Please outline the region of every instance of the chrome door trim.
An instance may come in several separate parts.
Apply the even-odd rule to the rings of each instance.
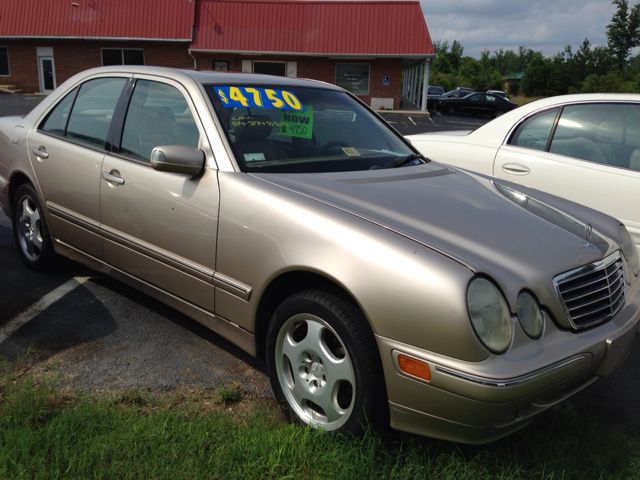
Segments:
[[[8,183],[7,179],[0,175],[0,194],[5,195],[6,195],[6,188]]]
[[[182,272],[204,281],[211,283],[213,278],[214,270],[203,265],[192,262],[182,257],[170,253],[166,251],[111,227],[101,224],[101,232],[103,237],[125,247],[164,263]]]
[[[90,255],[54,238],[53,242],[56,253],[67,257],[129,285],[179,311],[202,324],[230,341],[254,357],[258,356],[257,352],[255,335],[250,331],[191,302],[175,295],[168,291],[160,288]]]
[[[502,380],[482,378],[454,371],[444,367],[436,366],[434,370],[448,375],[475,383],[487,386],[498,387],[508,387],[523,384],[540,378],[568,366],[586,359],[586,355],[579,355],[563,362],[547,368],[526,376],[514,379]]]
[[[49,201],[46,201],[46,207],[50,214],[68,221],[74,225],[87,230],[98,235],[101,235],[100,225],[99,223],[83,215],[77,213],[59,205]]]
[[[211,283],[216,287],[244,300],[249,302],[252,292],[252,287],[234,278],[213,270],[203,265],[193,262],[136,238],[103,224],[100,228],[103,237],[125,247],[164,263],[182,272],[204,281]]]
[[[213,276],[213,282],[215,286],[231,294],[241,298],[246,301],[249,301],[253,289],[248,285],[241,282],[233,278],[216,271]]]

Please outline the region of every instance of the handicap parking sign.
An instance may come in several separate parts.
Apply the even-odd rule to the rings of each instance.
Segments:
[[[385,86],[389,86],[389,76],[383,76],[383,80],[382,85]]]

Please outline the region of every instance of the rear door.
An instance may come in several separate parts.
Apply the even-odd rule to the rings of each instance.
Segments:
[[[482,105],[484,94],[480,93],[476,93],[466,98],[459,103],[464,106],[462,111],[475,115],[482,113]]]
[[[44,205],[47,211],[52,235],[56,239],[83,251],[97,258],[103,258],[102,243],[99,230],[100,216],[100,168],[106,153],[109,132],[116,107],[128,79],[124,77],[109,76],[90,79],[68,93],[47,113],[36,128],[30,132],[28,139],[28,150]]]

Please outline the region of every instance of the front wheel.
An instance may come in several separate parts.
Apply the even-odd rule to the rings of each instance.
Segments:
[[[31,184],[24,184],[18,188],[14,198],[13,207],[13,226],[15,243],[22,260],[30,268],[40,271],[48,269],[54,264],[55,254],[42,208],[37,193]]]
[[[336,433],[361,434],[367,420],[373,423],[382,423],[387,415],[382,369],[376,343],[371,328],[361,312],[356,306],[333,294],[317,291],[306,291],[294,295],[285,300],[275,312],[267,333],[267,366],[273,390],[284,411],[292,421]]]
[[[450,104],[446,106],[446,113],[450,115],[452,115],[455,113],[456,109],[454,105],[452,104]]]

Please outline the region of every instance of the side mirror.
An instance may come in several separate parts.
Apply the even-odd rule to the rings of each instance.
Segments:
[[[205,154],[202,150],[180,145],[166,145],[155,147],[152,151],[150,157],[151,164],[154,169],[158,171],[182,174],[193,176],[200,174],[204,168]]]

